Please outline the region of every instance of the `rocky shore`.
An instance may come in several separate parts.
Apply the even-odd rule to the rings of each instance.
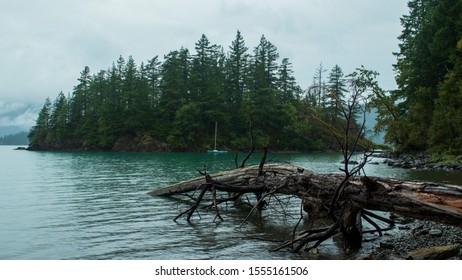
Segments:
[[[460,245],[462,242],[462,228],[457,226],[447,225],[429,221],[423,221],[406,218],[406,223],[397,225],[398,233],[394,234],[386,232],[385,236],[378,238],[378,244],[360,259],[396,260],[405,259],[451,259],[458,260],[462,259],[462,253]]]
[[[360,259],[379,259],[383,260],[394,259],[454,259],[458,260],[462,259],[462,227],[421,220],[400,217],[395,229],[391,232],[386,233],[375,242],[372,249]],[[401,154],[393,152],[385,152],[374,157],[384,159],[382,163],[394,168],[430,170],[457,171],[462,171],[462,156],[456,157],[448,160],[442,157],[435,156],[431,157],[425,153],[413,154]]]
[[[430,169],[449,171],[462,170],[462,155],[455,158],[450,160],[446,160],[442,157],[431,157],[425,153],[421,153],[412,155],[408,154],[401,154],[392,152],[388,152],[374,156],[380,158],[384,158],[383,163],[391,167],[396,168],[415,169],[432,170]]]

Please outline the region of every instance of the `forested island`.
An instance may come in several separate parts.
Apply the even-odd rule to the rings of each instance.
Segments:
[[[213,147],[215,124],[219,127],[217,145],[222,148],[237,150],[249,148],[249,134],[251,129],[253,145],[260,148],[267,144],[276,150],[336,150],[335,143],[317,120],[313,119],[313,113],[335,126],[341,123],[340,112],[332,93],[339,97],[342,103],[348,103],[348,92],[357,78],[344,76],[341,68],[337,65],[324,77],[326,71],[321,64],[314,79],[313,87],[308,90],[302,90],[295,80],[291,64],[286,57],[280,61],[277,49],[264,35],[251,55],[241,34],[238,30],[236,37],[225,54],[223,47],[210,43],[204,34],[196,44],[194,55],[186,48],[169,52],[162,61],[157,56],[138,66],[132,57],[125,59],[121,57],[108,69],[92,75],[88,66],[83,70],[72,93],[67,96],[61,92],[53,102],[47,99],[29,135],[31,149],[62,150],[164,151],[204,151]],[[361,109],[358,102],[356,110]]]
[[[287,235],[287,239],[271,250],[309,251],[317,255],[317,246],[338,234],[344,239],[344,249],[359,249],[364,242],[363,234],[377,233],[380,238],[385,231],[392,230],[402,217],[406,217],[457,225],[452,230],[457,239],[437,241],[444,245],[423,248],[431,254],[408,250],[408,244],[402,248],[403,257],[413,259],[460,258],[460,224],[462,220],[462,186],[440,183],[368,176],[362,171],[373,155],[370,142],[365,140],[365,113],[373,107],[377,113],[376,132],[385,132],[385,142],[401,153],[421,152],[458,156],[462,153],[462,0],[409,0],[410,13],[401,18],[403,28],[395,65],[397,89],[385,92],[377,83],[377,72],[360,67],[346,76],[337,64],[328,72],[320,63],[310,87],[303,89],[296,83],[290,61],[286,58],[280,60],[277,48],[263,34],[258,45],[250,52],[239,30],[227,50],[210,42],[204,34],[197,42],[193,53],[184,48],[168,53],[162,60],[157,56],[138,65],[132,57],[120,58],[108,69],[92,75],[88,66],[84,68],[73,91],[66,96],[62,91],[53,102],[47,99],[29,135],[31,150],[154,151],[204,151],[213,147],[215,132],[218,123],[218,147],[230,150],[263,149],[260,165],[246,166],[246,158],[233,170],[210,174],[205,170],[199,172],[201,176],[160,188],[156,186],[149,194],[155,196],[179,195],[191,201],[187,209],[178,214],[174,220],[185,217],[188,222],[202,209],[215,213],[214,221],[223,220],[221,212],[228,210],[228,204],[243,199],[250,210],[240,227],[254,214],[270,209],[284,213],[291,202],[279,199],[279,195],[299,198],[300,218]],[[343,157],[340,173],[322,174],[289,164],[267,164],[268,145],[273,150],[340,150]],[[427,240],[442,235],[444,231],[425,228],[428,224],[421,224],[416,228],[407,227],[409,240]],[[358,161],[351,160],[360,148],[364,150]],[[380,242],[381,250],[394,245]],[[379,215],[375,212],[391,212],[389,216]],[[461,158],[457,156],[456,164],[460,166]],[[367,222],[372,230],[362,226]]]
[[[184,217],[189,222],[203,205],[215,213],[214,221],[223,219],[220,204],[235,201],[248,194],[255,196],[255,203],[250,202],[251,209],[239,229],[255,211],[259,216],[259,212],[281,205],[280,212],[284,212],[288,204],[283,204],[277,195],[297,197],[300,201],[300,218],[289,233],[287,239],[271,249],[275,251],[286,249],[297,253],[304,250],[314,255],[318,254],[318,246],[332,237],[341,235],[345,250],[357,250],[364,242],[363,234],[374,232],[381,237],[384,232],[394,228],[396,215],[460,226],[462,218],[462,186],[440,183],[367,176],[361,176],[361,171],[372,154],[364,151],[360,162],[349,163],[365,126],[355,120],[362,106],[353,107],[355,99],[378,109],[379,121],[377,129],[386,129],[386,140],[401,151],[424,151],[438,153],[461,153],[461,98],[462,20],[462,1],[409,1],[410,15],[402,18],[404,29],[400,37],[401,43],[396,66],[398,89],[391,92],[384,92],[375,81],[375,72],[361,68],[349,76],[348,83],[347,100],[341,100],[332,89],[328,90],[340,112],[343,129],[338,129],[338,123],[330,122],[324,107],[321,113],[310,115],[328,131],[341,149],[343,157],[342,174],[328,174],[316,173],[299,166],[280,164],[267,164],[265,148],[259,165],[244,167],[244,163],[234,170],[210,174],[202,171],[201,176],[152,190],[149,194],[155,196],[187,195],[192,201],[187,209],[178,214],[174,220]],[[426,230],[430,237],[420,241],[417,250],[411,251],[406,247],[399,258],[414,259],[439,259],[460,258],[460,242],[446,239],[439,242],[443,245],[424,247],[433,236],[442,236],[443,230]],[[409,240],[417,239],[424,223],[408,232]],[[375,259],[381,254],[373,251],[364,259]],[[394,243],[380,243],[380,248],[394,248]],[[392,213],[388,219],[375,211]],[[311,221],[308,226],[302,228],[301,224],[304,219]],[[366,223],[375,228],[369,231],[364,227]],[[456,236],[460,236],[460,227],[454,230]],[[321,84],[312,88],[324,88]]]
[[[157,56],[138,65],[132,57],[120,57],[109,69],[92,74],[88,66],[84,68],[73,91],[66,96],[62,91],[53,102],[47,99],[29,135],[31,149],[143,151],[176,150],[203,151],[212,147],[215,124],[218,123],[218,146],[227,149],[247,149],[249,145],[249,131],[251,126],[255,148],[270,145],[273,150],[338,150],[337,144],[325,127],[326,122],[332,127],[341,126],[344,121],[340,113],[338,100],[346,106],[357,89],[358,81],[368,82],[363,91],[364,100],[354,108],[358,113],[353,115],[360,125],[363,111],[374,106],[378,112],[376,131],[385,132],[385,141],[397,150],[408,152],[422,151],[456,154],[462,153],[462,97],[461,93],[462,59],[462,1],[441,0],[423,1],[412,0],[408,2],[410,13],[401,17],[402,29],[395,67],[398,89],[390,91],[381,90],[374,79],[378,73],[361,68],[346,76],[337,64],[328,72],[321,64],[317,70],[311,87],[303,90],[295,80],[291,62],[286,58],[280,59],[277,48],[263,35],[255,48],[250,50],[239,30],[227,50],[221,46],[211,43],[204,34],[196,44],[193,53],[184,47],[170,52],[161,59]]]

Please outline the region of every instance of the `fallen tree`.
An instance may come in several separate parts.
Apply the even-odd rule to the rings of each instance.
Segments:
[[[251,148],[241,165],[237,165],[237,154],[235,160],[237,169],[215,174],[202,173],[200,177],[154,190],[148,194],[158,196],[165,196],[185,194],[195,202],[191,207],[177,216],[175,220],[184,216],[189,221],[202,203],[208,203],[207,207],[215,209],[217,218],[222,219],[219,204],[238,200],[245,194],[255,194],[255,201],[248,216],[255,211],[261,211],[268,202],[275,201],[280,202],[277,195],[288,195],[298,197],[303,209],[311,220],[326,216],[331,221],[327,227],[318,228],[312,227],[300,231],[298,228],[303,215],[293,229],[292,238],[277,246],[274,250],[289,248],[294,251],[315,248],[324,241],[339,232],[343,235],[346,248],[361,247],[364,221],[372,225],[379,234],[393,227],[394,222],[370,210],[374,210],[392,212],[406,216],[458,225],[462,224],[462,186],[386,178],[360,176],[361,171],[372,155],[371,143],[364,139],[366,120],[365,116],[368,105],[366,94],[383,93],[375,80],[376,72],[361,68],[349,76],[350,97],[345,103],[338,94],[322,86],[317,86],[309,89],[322,89],[330,94],[335,103],[338,114],[344,119],[340,126],[336,126],[315,107],[310,107],[313,117],[330,133],[337,144],[343,156],[343,166],[340,170],[342,174],[320,174],[292,165],[266,165],[266,146],[259,166],[243,167],[253,150],[252,117],[249,126]],[[352,157],[360,149],[365,152],[360,162],[353,162]],[[356,119],[359,111],[363,113],[363,123],[358,123]],[[382,229],[377,221],[385,222],[389,225]],[[338,115],[328,115],[332,118]]]
[[[341,196],[338,201],[332,224],[325,228],[315,228],[302,230],[292,238],[274,249],[290,248],[295,251],[299,251],[310,242],[314,242],[308,249],[316,247],[322,242],[336,233],[340,232],[344,235],[347,246],[352,248],[361,246],[362,234],[362,224],[364,220],[374,226],[379,233],[383,230],[373,221],[378,219],[392,225],[393,222],[370,211],[375,210],[392,212],[406,216],[458,225],[462,224],[462,186],[425,182],[376,177],[354,176],[345,182]],[[319,174],[293,165],[283,164],[272,164],[247,167],[214,174],[205,174],[199,177],[164,187],[148,192],[154,196],[167,196],[191,193],[199,193],[199,195],[189,195],[195,202],[193,206],[186,211],[178,215],[176,220],[186,214],[189,221],[207,193],[211,194],[212,199],[210,207],[214,207],[217,211],[217,217],[221,217],[218,210],[218,205],[225,202],[238,200],[242,195],[247,193],[256,194],[256,201],[251,211],[260,209],[268,197],[280,194],[296,196],[300,198],[304,209],[309,216],[318,217],[322,214],[327,217],[335,191],[345,178],[344,174]]]

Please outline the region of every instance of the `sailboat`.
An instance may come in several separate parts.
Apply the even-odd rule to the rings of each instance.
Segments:
[[[225,153],[228,151],[221,150],[217,150],[217,122],[215,122],[215,128],[214,145],[214,149],[212,150],[207,150],[208,153]]]

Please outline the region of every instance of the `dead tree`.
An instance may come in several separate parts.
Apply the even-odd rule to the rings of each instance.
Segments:
[[[314,242],[309,248],[315,247],[337,232],[342,232],[345,236],[347,243],[353,246],[359,246],[362,240],[358,238],[362,229],[356,225],[360,217],[372,220],[380,220],[391,223],[390,221],[375,214],[369,210],[385,211],[392,212],[406,216],[458,225],[462,224],[462,186],[386,178],[361,176],[356,176],[344,184],[342,198],[338,201],[341,206],[336,216],[340,217],[326,228],[315,228],[299,231],[294,237],[278,246],[274,250],[289,248],[294,251],[298,251],[306,247],[310,242]],[[344,180],[344,174],[318,174],[293,165],[283,164],[268,164],[262,169],[263,175],[257,180],[261,169],[260,166],[252,166],[199,177],[153,190],[147,194],[155,196],[169,196],[189,193],[200,192],[193,206],[183,213],[190,218],[200,204],[206,193],[211,193],[214,188],[217,193],[216,205],[229,201],[235,201],[236,197],[248,193],[261,193],[263,199],[271,195],[283,194],[297,196],[304,202],[304,208],[310,215],[315,214],[311,211],[323,211],[326,215],[329,211],[332,198],[338,187]],[[358,234],[349,234],[357,230]]]
[[[336,93],[320,84],[314,87],[322,87],[331,97],[335,102],[336,107],[341,116],[340,127],[328,122],[319,114],[317,110],[312,108],[312,117],[322,124],[324,127],[335,140],[343,156],[343,168],[339,168],[344,174],[343,179],[338,183],[332,196],[329,208],[329,214],[334,220],[332,226],[323,233],[327,238],[338,231],[342,232],[345,238],[346,247],[357,248],[361,246],[362,234],[362,221],[361,217],[363,217],[370,223],[380,231],[372,219],[357,206],[349,202],[344,202],[340,199],[343,195],[344,188],[350,180],[359,174],[370,157],[372,153],[370,151],[371,143],[363,139],[365,131],[367,100],[366,94],[370,90],[374,91],[377,85],[374,81],[375,73],[361,68],[359,72],[355,72],[349,76],[353,77],[349,80],[350,94],[350,98],[344,103]],[[352,157],[357,151],[361,141],[365,142],[367,146],[361,147],[364,151],[363,155],[359,163],[351,168]],[[362,120],[359,124],[356,119],[358,112],[362,112]]]
[[[161,196],[200,192],[197,197],[191,196],[195,201],[191,208],[176,217],[187,215],[188,222],[197,210],[207,192],[212,192],[212,205],[216,210],[219,218],[218,205],[225,202],[238,200],[245,193],[255,193],[257,198],[251,211],[261,209],[266,199],[280,194],[296,196],[300,199],[304,209],[310,217],[326,215],[331,217],[333,223],[323,228],[311,228],[299,231],[296,224],[291,239],[277,246],[274,250],[289,248],[294,251],[314,248],[338,232],[343,234],[347,248],[357,248],[361,246],[363,229],[362,224],[363,220],[372,225],[380,235],[384,229],[378,226],[377,220],[388,223],[388,228],[393,227],[393,222],[370,211],[374,210],[394,212],[407,216],[450,223],[462,224],[462,186],[444,185],[426,182],[408,181],[386,178],[360,176],[361,171],[371,154],[369,145],[362,145],[364,152],[362,158],[358,164],[351,166],[352,157],[364,141],[366,94],[377,87],[374,81],[374,72],[361,69],[359,73],[354,73],[350,82],[351,95],[349,101],[345,104],[333,93],[329,91],[335,101],[343,119],[340,126],[334,126],[313,110],[312,117],[318,120],[334,138],[343,156],[342,174],[317,174],[293,165],[265,165],[265,152],[259,166],[244,167],[211,175],[203,174],[203,176],[154,190],[148,194]],[[357,107],[363,109],[363,120],[360,124],[356,122]]]

